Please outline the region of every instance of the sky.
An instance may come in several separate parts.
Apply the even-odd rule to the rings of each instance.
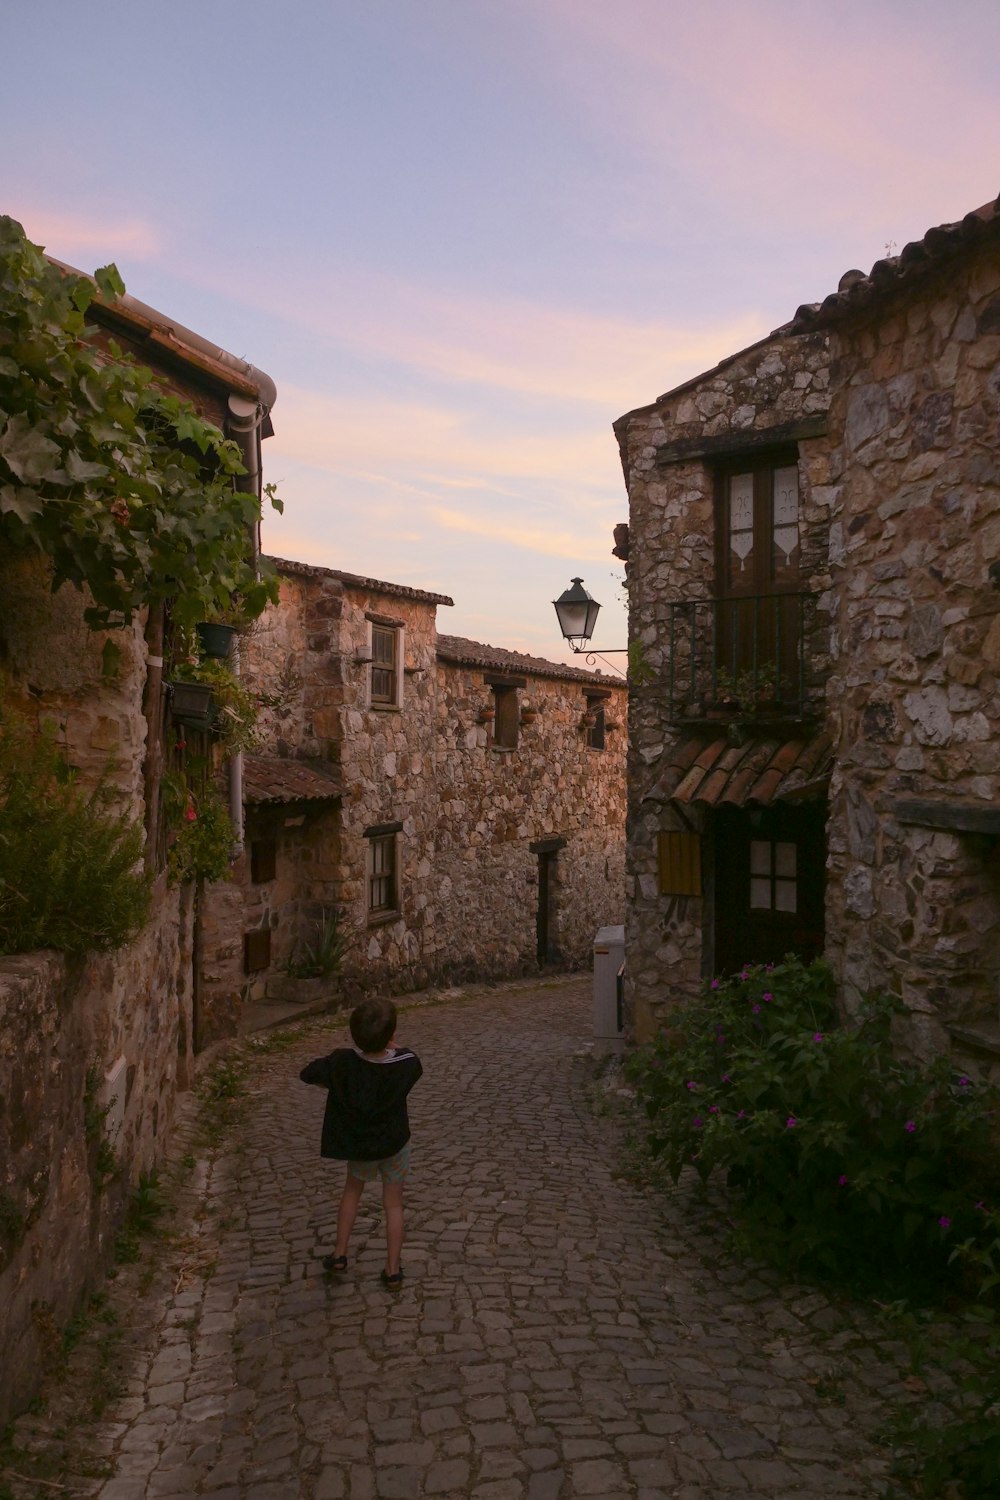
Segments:
[[[1000,193],[1000,5],[992,0],[449,0],[50,0],[0,0],[6,66],[0,101],[0,206],[51,254],[86,271],[114,260],[131,294],[269,373],[279,390],[263,464],[286,509],[264,519],[267,552],[452,596],[456,606],[438,610],[438,630],[567,662],[550,602],[578,575],[603,606],[593,645],[615,651],[627,642],[621,566],[611,555],[612,529],[628,512],[612,421],[744,347],[836,288],[839,279]]]

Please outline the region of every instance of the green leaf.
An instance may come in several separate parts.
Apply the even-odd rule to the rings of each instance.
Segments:
[[[111,300],[124,295],[126,290],[125,285],[115,264],[112,263],[95,271],[94,278],[102,294],[106,299]]]
[[[55,466],[60,454],[59,445],[43,435],[24,415],[16,413],[9,419],[4,431],[0,436],[0,454],[15,477],[27,482],[36,482],[44,479]]]

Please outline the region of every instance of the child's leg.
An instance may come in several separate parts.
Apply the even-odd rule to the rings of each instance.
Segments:
[[[348,1170],[338,1213],[336,1247],[336,1253],[338,1257],[346,1254],[350,1237],[355,1221],[364,1186],[364,1181],[351,1175]]]
[[[383,1181],[382,1199],[385,1213],[387,1253],[386,1271],[390,1275],[395,1275],[399,1272],[404,1229],[403,1212],[403,1181]]]

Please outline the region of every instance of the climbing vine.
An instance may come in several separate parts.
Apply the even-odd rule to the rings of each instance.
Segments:
[[[62,271],[28,240],[16,220],[0,215],[0,542],[45,555],[53,565],[53,589],[67,582],[90,592],[87,623],[104,628],[127,623],[140,606],[166,601],[176,621],[191,623],[238,606],[243,617],[253,618],[277,597],[277,579],[268,573],[259,576],[248,542],[261,511],[258,497],[235,487],[244,469],[239,448],[179,397],[157,390],[153,373],[130,358],[112,341],[102,348],[85,316],[92,301],[122,295],[125,287],[114,265],[96,271],[93,279]],[[268,486],[267,497],[278,511],[282,504]]]

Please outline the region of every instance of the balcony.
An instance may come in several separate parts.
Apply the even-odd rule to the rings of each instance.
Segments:
[[[724,721],[762,726],[801,723],[815,717],[819,705],[808,668],[807,644],[816,638],[816,597],[802,592],[681,601],[669,605],[666,674],[666,688],[671,722],[696,726]]]

